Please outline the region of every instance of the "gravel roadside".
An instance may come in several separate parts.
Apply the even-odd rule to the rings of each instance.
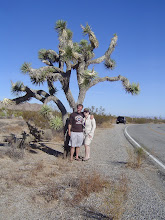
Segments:
[[[129,156],[128,152],[133,148],[126,139],[123,132],[125,127],[124,125],[114,125],[114,129],[107,129],[103,131],[98,132],[92,144],[93,149],[92,150],[94,160],[93,161],[93,166],[97,166],[99,170],[112,178],[117,179],[123,174],[127,176],[129,189],[128,198],[126,205],[125,211],[123,215],[122,219],[135,219],[139,220],[144,219],[165,219],[165,181],[164,174],[157,168],[147,158],[143,160],[142,164],[140,168],[136,169],[127,168],[126,165],[127,161],[129,161]]]
[[[127,195],[127,199],[125,202],[125,207],[121,219],[141,220],[144,219],[165,219],[165,175],[148,160],[143,160],[141,167],[136,169],[127,166],[127,164],[130,159],[130,153],[133,148],[126,139],[123,132],[125,125],[114,125],[114,127],[110,129],[97,129],[91,145],[91,158],[89,161],[83,162],[74,161],[78,169],[90,170],[91,168],[96,170],[114,182],[120,180],[121,176],[125,176],[127,180],[127,184],[129,189]],[[101,201],[97,195],[93,194],[78,205],[73,207],[64,207],[64,204],[60,203],[61,205],[55,203],[46,205],[41,200],[39,204],[34,204],[31,199],[32,189],[18,185],[11,190],[3,190],[3,181],[1,181],[0,187],[1,191],[0,200],[0,219],[5,220],[27,219],[28,220],[46,219],[50,220],[57,219],[65,219],[69,220],[74,219],[111,219],[101,213],[99,209]],[[53,155],[49,155],[42,152],[42,160],[51,165],[57,159]],[[23,167],[21,161],[16,163],[9,160],[5,162],[14,168],[17,165],[24,169],[27,161],[23,161],[24,165]],[[38,188],[43,186],[33,186],[33,191],[38,192]],[[0,174],[5,173],[5,164],[1,163],[4,169]],[[30,157],[32,163],[37,154]],[[84,156],[84,150],[82,147],[81,151],[81,155]],[[89,209],[92,205],[96,209]],[[68,167],[71,166],[68,162]]]

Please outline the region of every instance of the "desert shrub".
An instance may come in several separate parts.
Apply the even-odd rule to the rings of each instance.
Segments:
[[[126,167],[129,168],[134,168],[132,169],[140,168],[142,164],[142,160],[145,158],[145,154],[142,148],[136,148],[132,149],[127,147],[129,146],[126,146],[126,148],[128,156],[128,160],[126,164]]]
[[[43,190],[39,191],[38,195],[43,197],[47,203],[51,202],[55,200],[62,200],[69,204],[73,204],[72,205],[80,203],[83,199],[87,197],[92,193],[97,193],[108,187],[109,182],[103,176],[98,173],[94,171],[90,173],[85,173],[83,170],[81,173],[76,175],[76,176],[71,175],[67,175],[65,179],[61,179],[61,180],[60,184],[56,182],[49,182],[49,183]],[[61,168],[57,171],[64,173],[68,172],[72,168],[63,168],[65,164],[61,164],[57,163],[57,165]],[[62,161],[59,162],[62,163]],[[83,171],[83,176],[82,174]]]
[[[76,203],[76,204],[80,202],[84,197],[88,197],[91,193],[96,193],[101,191],[108,186],[108,182],[105,178],[95,171],[92,171],[89,175],[89,173],[82,175],[82,173],[77,177],[79,178],[75,180],[73,179],[74,182],[71,182],[70,185],[71,185],[75,188],[76,192],[73,199],[72,203]]]
[[[109,114],[107,114],[106,115],[105,110],[101,105],[100,108],[96,108],[93,106],[89,108],[90,112],[90,114],[93,114],[97,124],[97,126],[102,125],[104,123],[108,122],[112,123],[113,118],[114,117]]]
[[[44,140],[51,140],[53,137],[53,133],[51,129],[45,129],[43,135],[42,136]]]
[[[113,219],[118,220],[122,219],[122,216],[125,210],[125,204],[127,200],[128,190],[129,192],[128,184],[128,180],[127,178],[123,173],[118,181],[111,182],[110,186],[106,191],[106,195],[104,199],[101,208],[100,206],[101,210],[99,211],[104,211],[102,212],[111,218],[109,219]]]
[[[161,123],[165,123],[165,119],[163,119],[160,117],[161,118],[153,117],[155,118],[145,117],[127,117],[127,122],[130,123],[139,124],[152,123],[156,123],[154,124]]]
[[[100,125],[104,123],[104,122],[111,121],[111,116],[109,115],[99,115],[95,113],[94,114],[94,115],[97,125]]]
[[[8,147],[5,153],[5,155],[14,160],[16,160],[23,159],[24,155],[24,153],[23,149],[19,149],[14,147]]]
[[[58,188],[53,185],[49,185],[48,188],[42,191],[40,191],[38,195],[42,196],[45,200],[47,203],[51,202],[58,199],[57,189]]]
[[[5,118],[13,118],[13,117],[17,118],[22,116],[22,111],[17,110],[13,110],[4,108],[1,108],[0,111],[0,117]]]
[[[44,129],[49,129],[51,128],[56,130],[60,130],[62,125],[61,122],[62,122],[61,113],[57,111],[53,111],[52,114],[54,115],[54,119],[50,122],[47,118],[48,115],[50,111],[48,110],[50,110],[49,106],[45,106],[43,107],[41,112],[28,111],[24,111],[22,114],[22,116],[25,121],[29,121],[33,122],[35,126]]]
[[[50,127],[53,129],[58,131],[62,129],[63,125],[62,118],[58,116],[55,116],[54,118],[50,120]]]
[[[7,117],[7,113],[4,109],[0,109],[0,118],[4,118]]]
[[[51,113],[52,111],[51,107],[47,105],[43,105],[40,111],[41,115],[45,116],[43,117],[45,118],[49,118],[50,111]]]
[[[30,121],[34,123],[35,125],[35,126],[39,127],[43,129],[49,128],[50,127],[47,119],[42,115],[38,112],[30,111],[24,111],[22,115],[23,119],[26,121]]]

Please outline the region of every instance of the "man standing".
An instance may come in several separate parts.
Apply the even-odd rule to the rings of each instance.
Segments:
[[[83,118],[84,116],[82,112],[83,106],[82,104],[78,104],[77,107],[77,112],[74,112],[70,115],[68,129],[68,133],[70,137],[71,151],[71,161],[73,161],[73,157],[76,147],[76,160],[80,160],[78,156],[79,156],[80,149],[80,145],[81,147],[83,143]]]

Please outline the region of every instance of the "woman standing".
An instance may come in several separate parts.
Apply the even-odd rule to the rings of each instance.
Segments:
[[[83,121],[84,127],[84,132],[85,140],[84,138],[85,154],[85,158],[83,158],[83,161],[86,161],[90,159],[90,146],[89,146],[93,138],[95,129],[96,127],[96,123],[94,118],[91,119],[89,112],[89,109],[85,108],[84,111],[84,117]]]

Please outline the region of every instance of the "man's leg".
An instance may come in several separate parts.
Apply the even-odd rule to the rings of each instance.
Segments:
[[[70,160],[73,161],[73,156],[75,151],[75,147],[71,147],[71,156]]]
[[[76,159],[79,160],[80,147],[81,145],[82,147],[83,141],[83,132],[79,132],[78,134],[77,132],[77,142],[79,145],[78,144],[79,147],[76,147]]]
[[[76,147],[76,159],[79,159],[78,155],[79,157],[80,147]]]

